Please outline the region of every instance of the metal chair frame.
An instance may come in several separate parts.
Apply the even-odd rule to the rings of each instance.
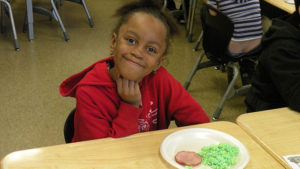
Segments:
[[[48,16],[49,16],[50,20],[53,19],[54,19],[59,23],[64,35],[65,41],[69,41],[69,39],[70,39],[66,29],[59,14],[58,9],[59,6],[58,5],[57,0],[50,0],[50,2],[52,9],[50,10],[40,7],[34,6],[33,8],[33,12]],[[90,26],[90,27],[94,27],[94,23],[92,18],[88,10],[86,5],[85,0],[68,0],[68,1],[77,3],[83,6],[86,13],[87,14]],[[28,25],[27,21],[28,22],[26,18],[27,18],[27,13],[26,11],[25,21],[23,27],[23,32],[26,32],[27,30]],[[60,0],[60,5],[62,5],[64,4],[64,0]]]
[[[89,21],[90,27],[94,27],[94,23],[92,18],[88,10],[87,6],[85,2],[85,0],[68,0],[66,1],[74,2],[83,6],[86,13]],[[60,0],[60,5],[62,6],[64,4],[64,0]]]
[[[48,16],[51,19],[49,20],[54,19],[59,23],[64,35],[65,41],[69,41],[69,37],[67,32],[62,21],[57,9],[57,4],[56,0],[50,0],[50,2],[52,9],[50,10],[40,7],[34,6],[33,8],[33,12]],[[27,18],[27,12],[26,12],[24,25],[23,26],[23,32],[26,32],[28,27],[28,22],[26,18]]]
[[[14,42],[15,50],[19,50],[19,44],[16,31],[14,20],[13,14],[9,1],[5,0],[0,0],[1,6],[1,32],[4,33],[5,31],[5,27],[4,16],[7,10],[9,17],[10,21],[13,35],[14,38]],[[6,9],[5,7],[4,5],[6,5]]]

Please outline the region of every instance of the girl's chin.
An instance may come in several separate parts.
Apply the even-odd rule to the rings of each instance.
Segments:
[[[138,81],[136,82],[142,81],[140,79],[132,77],[124,76],[120,76],[121,78],[126,79],[132,81]]]
[[[133,81],[138,81],[138,82],[142,80],[144,78],[141,78],[137,76],[136,77],[136,73],[132,74],[128,73],[121,73],[120,76],[122,78]]]

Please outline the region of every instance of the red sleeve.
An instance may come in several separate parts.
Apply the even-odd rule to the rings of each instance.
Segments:
[[[200,105],[183,87],[183,86],[168,73],[169,74],[168,78],[165,78],[163,86],[165,100],[168,101],[164,104],[167,104],[168,114],[172,116],[170,117],[175,120],[177,126],[183,126],[202,123],[206,123],[210,121],[210,119],[209,118]]]
[[[116,104],[111,101],[113,100],[98,88],[89,86],[85,86],[83,87],[78,87],[76,93],[76,98],[77,102],[74,123],[74,128],[75,130],[74,135],[73,142],[87,140],[109,137],[121,137],[133,134],[138,132],[138,118],[141,110],[124,102],[120,102],[120,106],[116,108]]]

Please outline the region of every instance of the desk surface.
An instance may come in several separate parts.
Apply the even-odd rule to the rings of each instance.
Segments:
[[[285,0],[263,0],[266,2],[278,8],[282,9],[282,10],[287,12],[291,14],[295,12],[295,5],[293,4],[286,3]]]
[[[195,127],[204,128],[210,128],[225,132],[233,136],[242,142],[247,148],[250,154],[250,160],[246,168],[249,169],[271,169],[283,168],[283,166],[278,162],[260,146],[237,125],[235,123],[227,122],[214,122],[211,123],[196,125],[185,127],[141,133],[126,137],[117,139],[109,138],[76,143],[53,146],[27,150],[20,151],[9,154],[1,161],[1,169],[33,169],[31,168],[56,169],[60,168],[64,169],[91,168],[96,169],[100,168],[111,169],[129,168],[132,169],[139,168],[156,169],[166,169],[172,168],[160,155],[159,149],[162,141],[166,136],[175,131],[185,128],[191,128]]]
[[[300,113],[291,110],[287,108],[280,108],[282,109],[277,109],[245,114],[241,115],[236,119],[239,126],[243,129],[257,142],[267,151],[277,159],[280,163],[286,167],[289,167],[287,163],[284,161],[283,156],[287,155],[291,155],[300,154]]]

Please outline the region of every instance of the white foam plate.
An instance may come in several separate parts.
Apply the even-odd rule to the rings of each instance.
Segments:
[[[174,158],[176,154],[180,151],[186,151],[201,152],[201,148],[204,146],[208,146],[212,144],[216,144],[217,145],[222,142],[228,143],[233,146],[237,146],[239,149],[239,153],[237,157],[237,163],[234,165],[229,167],[228,169],[243,169],[247,164],[249,160],[249,153],[247,149],[240,141],[228,134],[216,130],[203,128],[190,128],[188,129],[183,129],[170,134],[165,138],[161,144],[160,148],[160,152],[162,156],[168,163],[177,168],[182,169],[186,169],[185,167],[177,163]],[[207,169],[208,167],[201,164],[192,169]]]
[[[294,0],[285,0],[286,3],[293,4],[295,3]]]

